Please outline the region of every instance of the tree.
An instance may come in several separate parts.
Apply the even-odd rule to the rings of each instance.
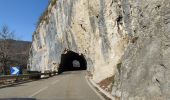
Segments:
[[[12,31],[10,31],[9,27],[7,25],[3,25],[0,30],[0,61],[2,65],[2,72],[3,70],[4,74],[7,74],[7,68],[8,66],[7,65],[10,59],[9,53],[10,51],[9,52],[9,48],[11,44],[11,42],[10,44],[8,40],[10,40],[14,38],[14,32]]]

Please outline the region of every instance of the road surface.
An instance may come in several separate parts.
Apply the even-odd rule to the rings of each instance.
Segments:
[[[37,100],[101,100],[101,99],[89,86],[85,78],[85,71],[73,71],[69,72],[64,72],[63,74],[52,77],[47,79],[43,79],[36,81],[26,83],[8,87],[4,88],[0,88],[0,99],[3,98],[34,98]]]

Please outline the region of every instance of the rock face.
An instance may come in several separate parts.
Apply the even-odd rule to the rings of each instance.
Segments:
[[[93,80],[97,83],[101,82],[102,80],[115,75],[113,84],[112,95],[121,100],[165,100],[170,98],[170,73],[169,69],[170,65],[170,19],[169,21],[170,13],[170,0],[97,0],[52,0],[47,10],[41,18],[40,22],[33,36],[33,40],[29,63],[30,70],[43,72],[47,70],[53,71],[57,69],[60,63],[61,58],[61,54],[63,54],[66,49],[72,51],[79,53],[84,55],[87,61],[88,70],[93,74]]]
[[[133,33],[132,35],[133,37],[126,50],[125,51],[120,63],[117,65],[118,70],[115,79],[115,81],[112,94],[122,98],[121,99],[123,100],[170,100],[170,70],[169,72],[170,64],[170,22],[170,1],[168,0],[139,0],[135,1],[131,0],[123,0],[121,6],[122,4],[124,15],[123,17],[126,24],[128,24],[127,28],[129,33]]]
[[[101,81],[101,80],[113,75],[115,67],[123,54],[126,44],[127,44],[126,33],[123,29],[122,16],[119,10],[117,2],[113,2],[112,0],[105,0],[107,1],[99,0],[58,0],[52,7],[52,3],[48,6],[47,14],[43,16],[37,29],[33,36],[33,41],[31,54],[30,61],[31,70],[39,70],[43,72],[46,70],[55,70],[60,63],[61,55],[64,51],[66,49],[79,53],[82,53],[85,57],[87,61],[88,70],[90,70],[94,75],[93,79],[97,82]]]

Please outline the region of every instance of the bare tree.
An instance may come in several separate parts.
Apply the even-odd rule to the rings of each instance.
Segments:
[[[7,64],[10,59],[9,53],[10,51],[9,50],[10,44],[8,40],[13,39],[14,39],[14,32],[12,31],[10,31],[9,27],[6,25],[5,25],[1,27],[0,32],[0,60],[2,67],[2,72],[3,70],[4,74],[7,74],[7,66],[8,68]]]

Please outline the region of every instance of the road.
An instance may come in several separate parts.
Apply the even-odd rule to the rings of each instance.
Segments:
[[[26,83],[8,87],[0,89],[0,98],[34,98],[37,100],[101,100],[101,99],[90,87],[87,83],[87,82],[85,78],[85,71],[72,71],[68,72],[65,72],[60,75],[55,76],[47,79],[43,79],[36,81]]]

